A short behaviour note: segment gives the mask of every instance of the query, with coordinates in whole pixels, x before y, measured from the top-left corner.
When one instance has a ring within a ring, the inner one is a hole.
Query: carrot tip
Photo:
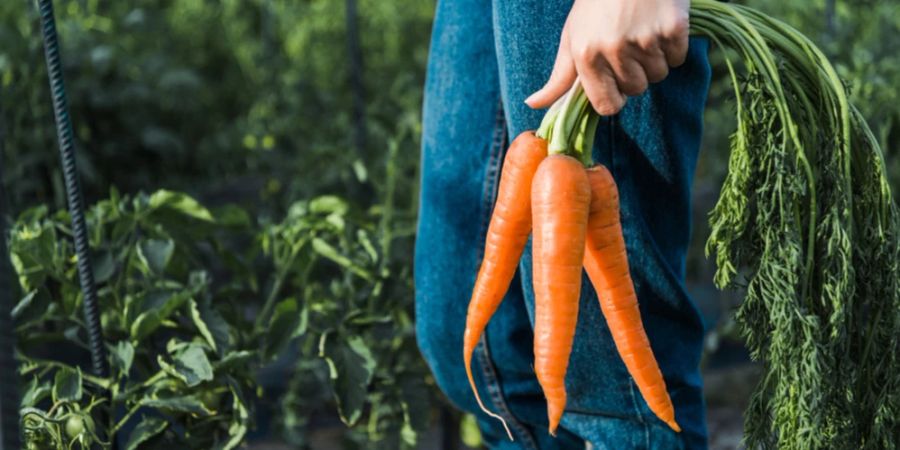
[[[678,433],[682,431],[679,425],[673,420],[668,420],[670,421],[666,421],[667,425],[673,430]]]

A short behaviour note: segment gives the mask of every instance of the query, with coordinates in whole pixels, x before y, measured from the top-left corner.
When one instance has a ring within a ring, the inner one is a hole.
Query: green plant
[[[431,422],[434,386],[416,347],[412,315],[413,297],[411,269],[407,260],[412,249],[415,209],[400,200],[410,201],[396,190],[401,174],[398,154],[404,133],[389,143],[388,162],[380,196],[385,200],[366,211],[355,210],[346,202],[333,196],[294,203],[285,220],[268,228],[262,238],[262,248],[273,260],[276,277],[268,298],[275,299],[280,289],[306,299],[298,306],[304,332],[298,340],[299,357],[293,379],[281,407],[282,425],[289,442],[299,445],[307,444],[305,430],[315,409],[316,389],[323,379],[331,379],[331,389],[342,421],[354,430],[348,438],[362,448],[400,449],[412,447]],[[293,299],[288,298],[273,309],[293,308]]]
[[[150,195],[122,196],[116,192],[90,209],[89,222],[104,334],[111,356],[112,373],[108,379],[91,376],[77,368],[88,352],[66,212],[50,214],[44,206],[24,212],[10,232],[11,255],[24,295],[14,310],[20,347],[21,373],[27,383],[21,415],[27,443],[44,448],[88,448],[94,444],[106,447],[110,436],[128,432],[124,448],[233,448],[242,442],[251,423],[260,387],[253,381],[257,372],[291,347],[300,349],[292,379],[313,382],[318,392],[333,393],[310,400],[296,394],[304,386],[292,385],[283,405],[286,429],[297,443],[305,438],[304,418],[333,402],[346,425],[357,426],[356,439],[394,449],[412,445],[430,422],[431,389],[412,334],[412,286],[409,266],[391,253],[411,244],[412,216],[395,208],[393,188],[386,188],[386,201],[367,211],[356,209],[339,197],[325,196],[295,203],[280,223],[257,226],[242,209],[232,206],[210,211],[186,195],[163,190]],[[111,400],[113,416],[103,418]]]
[[[99,287],[101,318],[112,369],[109,378],[99,378],[82,372],[76,365],[83,360],[87,348],[72,246],[69,241],[68,216],[64,211],[50,215],[44,206],[26,211],[12,229],[10,243],[12,261],[25,295],[13,311],[20,347],[20,372],[27,384],[22,402],[26,443],[44,448],[89,448],[94,444],[107,445],[108,437],[130,429],[125,448],[157,448],[174,445],[181,448],[233,448],[241,442],[250,425],[255,389],[251,361],[256,335],[241,313],[239,298],[227,295],[227,286],[214,286],[211,260],[232,261],[231,268],[239,268],[238,257],[217,244],[223,233],[242,228],[233,209],[217,218],[188,196],[167,191],[122,198],[115,190],[110,198],[95,205],[90,211],[91,245],[94,251],[94,271]],[[106,419],[99,412],[108,409],[110,401],[115,415]]]

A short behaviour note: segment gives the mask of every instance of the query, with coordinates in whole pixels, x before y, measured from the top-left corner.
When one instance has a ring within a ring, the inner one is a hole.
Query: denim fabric
[[[655,417],[641,397],[617,353],[594,292],[585,277],[576,335],[566,382],[569,400],[557,437],[548,436],[545,401],[532,369],[533,292],[531,288],[531,250],[527,248],[517,276],[476,350],[473,365],[480,394],[489,408],[507,418],[516,439],[510,443],[499,422],[480,412],[468,385],[462,361],[462,337],[468,300],[480,262],[505,148],[511,136],[537,127],[544,112],[531,110],[522,101],[548,78],[555,56],[560,32],[572,1],[558,0],[440,0],[433,31],[425,95],[420,213],[415,254],[417,340],[440,388],[457,407],[475,413],[489,448],[501,449],[601,449],[706,449],[706,433],[699,363],[704,327],[700,314],[684,289],[685,256],[690,234],[690,189],[699,148],[703,110],[710,77],[705,40],[692,38],[688,61],[643,95],[629,99],[621,114],[601,120],[594,149],[594,161],[608,165],[619,185],[625,241],[645,327],[675,406],[676,418],[684,431],[677,435]]]

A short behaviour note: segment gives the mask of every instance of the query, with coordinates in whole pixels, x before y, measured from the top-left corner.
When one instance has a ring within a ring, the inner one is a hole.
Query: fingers
[[[585,93],[596,112],[603,116],[616,114],[625,105],[626,97],[620,90],[614,71],[607,61],[598,54],[587,51],[582,51],[574,58],[576,70],[581,80]]]
[[[556,59],[550,77],[544,86],[539,90],[528,97],[524,102],[532,108],[543,108],[549,106],[568,91],[574,82],[577,75],[575,66],[571,55],[570,42],[568,30],[568,24],[566,24],[563,29]]]
[[[578,22],[579,15],[573,10],[563,29],[554,67],[547,83],[527,99],[526,103],[533,108],[547,107],[566,93],[571,87],[576,77],[580,77],[586,95],[597,112],[602,115],[613,115],[623,107],[628,96],[636,96],[646,91],[650,83],[660,82],[668,76],[671,67],[676,67],[684,63],[687,57],[689,41],[689,27],[687,5],[684,9],[661,14],[660,19],[656,24],[638,29],[632,28],[630,34],[627,28],[598,36],[592,22]],[[585,8],[592,7],[594,3],[585,3]]]
[[[666,78],[669,72],[669,65],[666,57],[662,50],[658,44],[654,44],[650,48],[644,49],[644,51],[637,54],[635,58],[640,65],[646,75],[646,79],[651,83],[656,83],[661,81]]]
[[[685,62],[687,56],[689,44],[689,17],[685,14],[679,16],[663,29],[659,41],[660,47],[665,55],[667,63],[670,67],[677,67],[681,65]]]
[[[644,68],[638,60],[633,57],[628,57],[613,62],[610,64],[616,77],[617,86],[622,93],[628,96],[635,96],[641,94],[647,89],[649,80]]]

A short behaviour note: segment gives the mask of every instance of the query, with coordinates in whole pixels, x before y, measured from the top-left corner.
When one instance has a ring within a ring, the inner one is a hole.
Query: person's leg
[[[706,433],[701,381],[698,368],[704,328],[699,313],[684,289],[684,262],[690,234],[690,190],[700,142],[703,109],[710,77],[705,41],[693,38],[687,62],[642,96],[629,99],[621,114],[601,121],[594,150],[594,161],[608,165],[619,186],[625,240],[644,324],[676,409],[676,419],[685,431],[677,435],[655,417],[644,402],[618,356],[594,292],[585,276],[576,335],[567,378],[568,402],[561,427],[589,441],[595,449],[672,448],[705,449]],[[494,0],[494,36],[497,48],[503,102],[510,134],[537,127],[544,112],[531,110],[522,101],[546,81],[555,58],[560,31],[572,2],[565,0]],[[528,312],[533,317],[533,293],[531,287],[531,261],[530,248],[523,259],[521,273]],[[508,400],[512,414],[525,418],[532,427],[545,426],[546,421],[532,420],[534,402],[519,403]],[[488,336],[491,346],[501,345]]]
[[[434,23],[424,105],[420,208],[415,254],[416,307],[417,338],[422,353],[432,370],[438,385],[454,404],[464,410],[475,413],[487,446],[499,449],[543,449],[564,448],[557,444],[575,441],[583,449],[583,441],[568,434],[569,440],[550,441],[543,432],[540,437],[509,412],[505,396],[510,395],[520,404],[519,392],[528,396],[536,415],[542,408],[542,398],[530,369],[531,327],[524,308],[519,279],[514,280],[509,294],[484,334],[496,345],[478,345],[473,360],[473,367],[480,394],[487,407],[506,418],[517,440],[510,442],[500,423],[479,411],[465,374],[462,356],[462,339],[468,302],[483,251],[484,240],[496,192],[503,156],[508,140],[502,106],[492,28],[490,3],[482,0],[440,1]]]

